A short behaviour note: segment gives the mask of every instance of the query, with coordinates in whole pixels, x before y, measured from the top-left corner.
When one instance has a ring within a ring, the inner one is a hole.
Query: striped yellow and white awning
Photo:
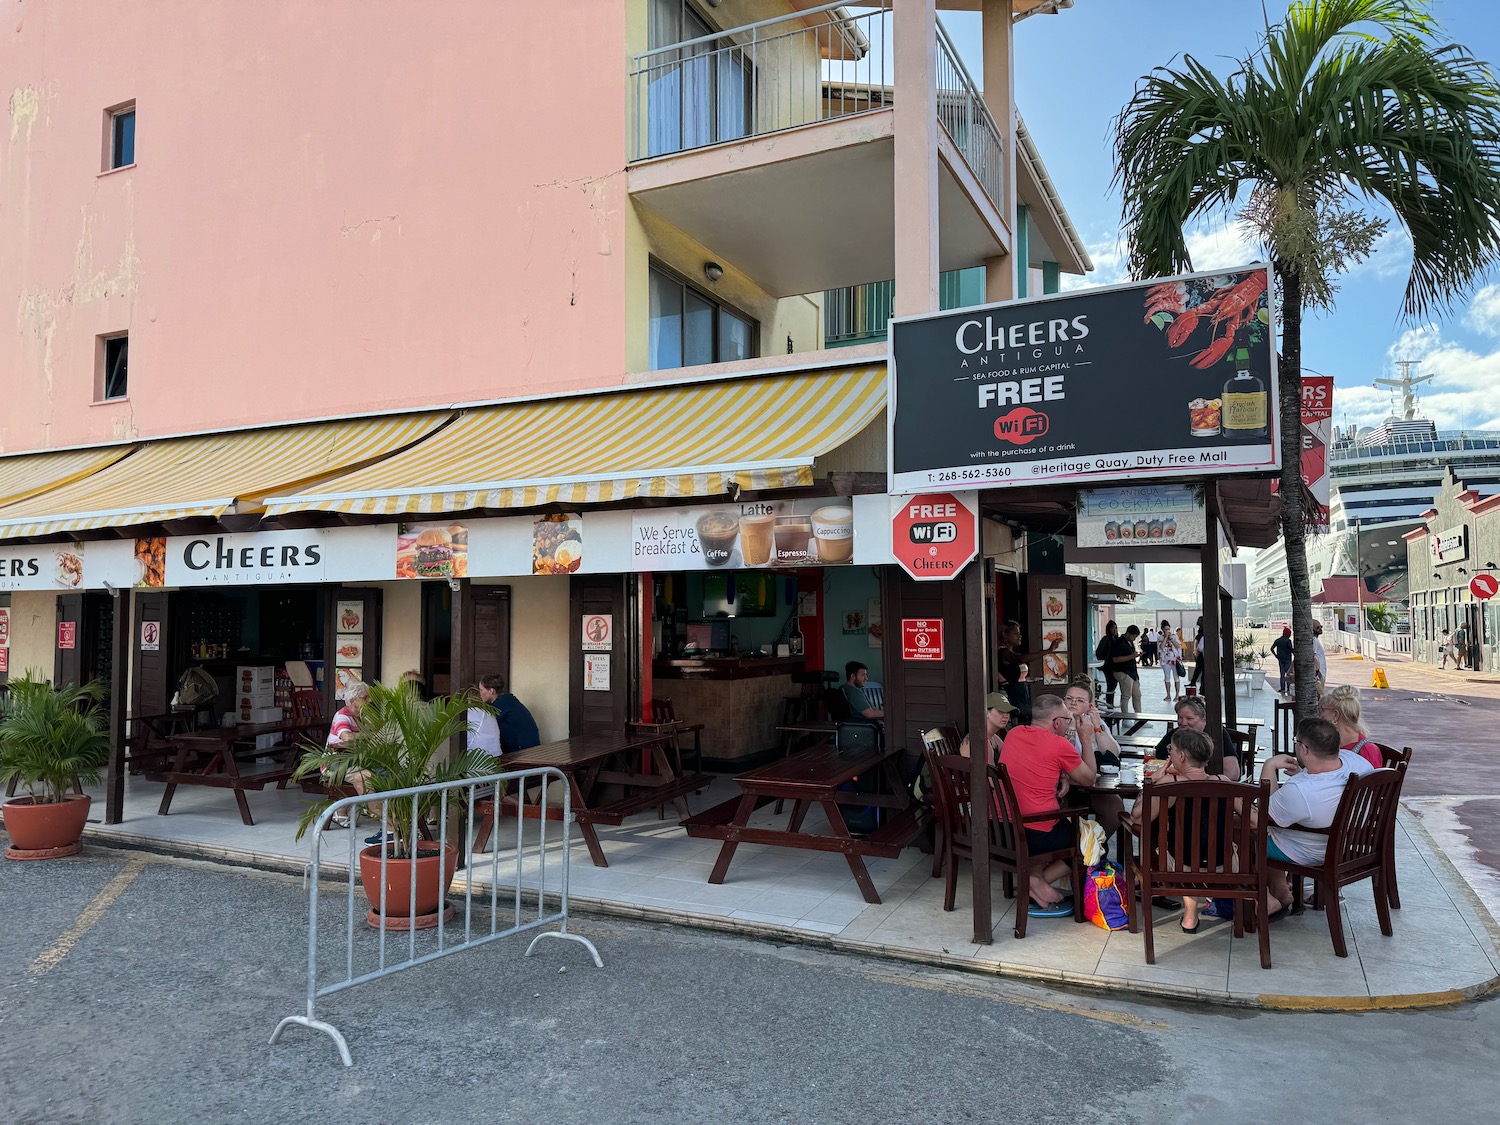
[[[137,450],[135,443],[112,446],[15,455],[0,458],[0,506],[11,504],[53,489],[65,486],[96,473]]]
[[[885,366],[874,365],[622,391],[475,409],[405,452],[313,488],[268,499],[266,515],[312,510],[385,516],[563,504],[583,505],[645,497],[699,497],[724,495],[732,483],[745,491],[810,485],[814,458],[843,444],[870,424],[885,405]]]
[[[188,518],[259,512],[266,495],[308,485],[398,451],[428,435],[453,416],[448,411],[233,432],[147,442],[137,450],[67,484],[0,506],[0,538],[53,535],[109,527],[123,527]]]

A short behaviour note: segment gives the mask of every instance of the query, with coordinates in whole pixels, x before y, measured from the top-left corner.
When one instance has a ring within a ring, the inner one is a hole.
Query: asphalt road
[[[508,939],[329,997],[319,1010],[348,1037],[356,1066],[345,1070],[326,1036],[295,1028],[274,1048],[266,1042],[279,1017],[302,1009],[305,983],[305,897],[295,879],[98,849],[76,860],[0,864],[0,1106],[10,1122],[657,1122],[1235,1121],[1305,1117],[1361,1123],[1441,1115],[1445,1122],[1491,1121],[1500,1092],[1493,1047],[1500,1039],[1500,1001],[1436,1011],[1353,1015],[1272,1013],[1137,1004],[1022,986],[989,978],[680,929],[582,917],[574,927],[597,941],[606,966],[596,970],[581,947],[551,941],[526,960],[524,939]]]

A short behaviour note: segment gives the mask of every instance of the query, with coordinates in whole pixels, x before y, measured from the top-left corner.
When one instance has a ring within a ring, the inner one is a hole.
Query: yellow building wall
[[[11,616],[9,672],[10,679],[17,679],[29,669],[38,671],[43,679],[51,680],[55,668],[56,594],[49,591],[19,591],[11,593]]]
[[[568,737],[570,667],[569,656],[569,580],[559,576],[522,576],[503,579],[475,580],[475,585],[508,585],[511,589],[511,691],[525,704],[537,722],[541,739],[545,742]]]
[[[404,671],[421,668],[421,583],[407,581],[377,584],[382,591],[382,642],[381,683],[395,687]]]

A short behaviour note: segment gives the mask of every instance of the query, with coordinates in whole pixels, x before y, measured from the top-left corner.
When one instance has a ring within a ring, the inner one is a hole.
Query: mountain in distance
[[[1166,610],[1187,610],[1200,608],[1195,605],[1175,599],[1158,591],[1149,589],[1144,594],[1136,595],[1135,604],[1137,608],[1146,608]]]

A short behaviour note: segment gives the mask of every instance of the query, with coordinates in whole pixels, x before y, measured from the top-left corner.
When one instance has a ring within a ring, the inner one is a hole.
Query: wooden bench
[[[743,826],[732,824],[742,799],[737,797],[682,821],[689,837],[715,839],[740,843],[761,843],[879,858],[897,858],[902,850],[922,837],[932,814],[929,808],[919,806],[897,811],[869,835],[843,837],[790,831],[786,829]],[[770,802],[772,797],[757,801],[757,807]]]
[[[672,779],[661,785],[645,787],[639,791],[593,808],[578,810],[576,815],[580,821],[608,825],[620,825],[626,817],[660,806],[666,802],[707,788],[713,780],[711,775],[698,773]]]

